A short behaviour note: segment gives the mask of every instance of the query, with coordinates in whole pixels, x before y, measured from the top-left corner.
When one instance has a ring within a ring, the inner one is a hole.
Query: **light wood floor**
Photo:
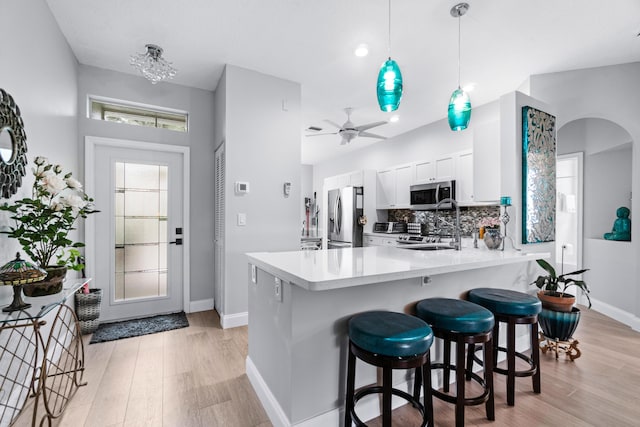
[[[217,314],[213,311],[189,314],[190,327],[158,334],[86,346],[86,385],[78,391],[58,425],[75,427],[124,426],[186,426],[265,427],[271,425],[246,376],[244,367],[247,350],[247,327],[221,330]],[[542,394],[537,395],[532,392],[530,378],[521,378],[516,381],[516,407],[506,406],[505,383],[501,375],[496,375],[496,422],[486,421],[483,405],[466,409],[466,425],[502,427],[557,426],[640,426],[640,334],[592,310],[583,309],[581,323],[575,335],[579,339],[582,356],[572,363],[561,357],[558,361],[550,354],[542,355]],[[435,421],[437,427],[454,426],[453,406],[434,399]],[[403,407],[394,411],[394,427],[419,426],[414,408]],[[29,413],[15,423],[20,426],[30,424]],[[373,420],[370,426],[381,426],[380,420]]]

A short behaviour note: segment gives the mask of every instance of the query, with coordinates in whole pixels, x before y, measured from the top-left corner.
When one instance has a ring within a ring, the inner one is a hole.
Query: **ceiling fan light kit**
[[[392,60],[390,55],[391,47],[391,0],[388,0],[388,7],[389,11],[388,16],[388,43],[389,57],[387,61],[383,63],[378,74],[377,87],[377,98],[380,109],[385,112],[390,112],[398,109],[402,97],[403,87],[403,81],[400,69],[396,61]]]
[[[458,87],[452,94],[449,102],[448,113],[448,120],[451,131],[461,131],[467,128],[470,120],[472,107],[469,95],[465,91],[461,89],[460,82],[460,54],[461,50],[460,45],[460,18],[469,10],[469,4],[465,3],[460,3],[452,7],[450,11],[451,16],[458,19]]]

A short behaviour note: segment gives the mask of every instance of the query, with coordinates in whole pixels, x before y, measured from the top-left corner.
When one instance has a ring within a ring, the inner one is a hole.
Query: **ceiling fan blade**
[[[342,125],[340,125],[330,120],[326,119],[324,121],[330,124],[339,129],[342,129]]]
[[[363,125],[355,127],[356,130],[363,131],[379,126],[389,123],[386,121],[378,121],[380,122],[376,122]]]
[[[331,133],[327,133],[313,134],[304,135],[307,137],[323,136],[326,135],[337,135],[338,133],[339,132],[335,132]]]
[[[357,135],[360,137],[368,137],[382,139],[388,139],[384,136],[383,136],[367,132],[361,132]]]

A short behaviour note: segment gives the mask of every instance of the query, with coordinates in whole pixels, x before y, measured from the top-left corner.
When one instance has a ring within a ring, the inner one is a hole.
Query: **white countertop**
[[[464,248],[460,251],[450,250],[428,251],[418,251],[385,246],[306,251],[247,253],[249,262],[278,277],[307,290],[316,291],[350,287],[403,279],[413,278],[536,260],[540,258],[549,258],[551,253],[528,253],[513,251],[497,251],[484,249]]]

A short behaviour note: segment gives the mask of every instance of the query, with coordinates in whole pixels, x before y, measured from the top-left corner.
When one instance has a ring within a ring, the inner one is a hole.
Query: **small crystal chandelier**
[[[130,64],[139,71],[153,84],[155,84],[166,79],[172,79],[176,74],[177,70],[173,67],[171,63],[167,61],[162,57],[163,49],[157,45],[151,44],[147,44],[145,47],[147,48],[147,52],[142,54],[138,54],[130,56]]]

